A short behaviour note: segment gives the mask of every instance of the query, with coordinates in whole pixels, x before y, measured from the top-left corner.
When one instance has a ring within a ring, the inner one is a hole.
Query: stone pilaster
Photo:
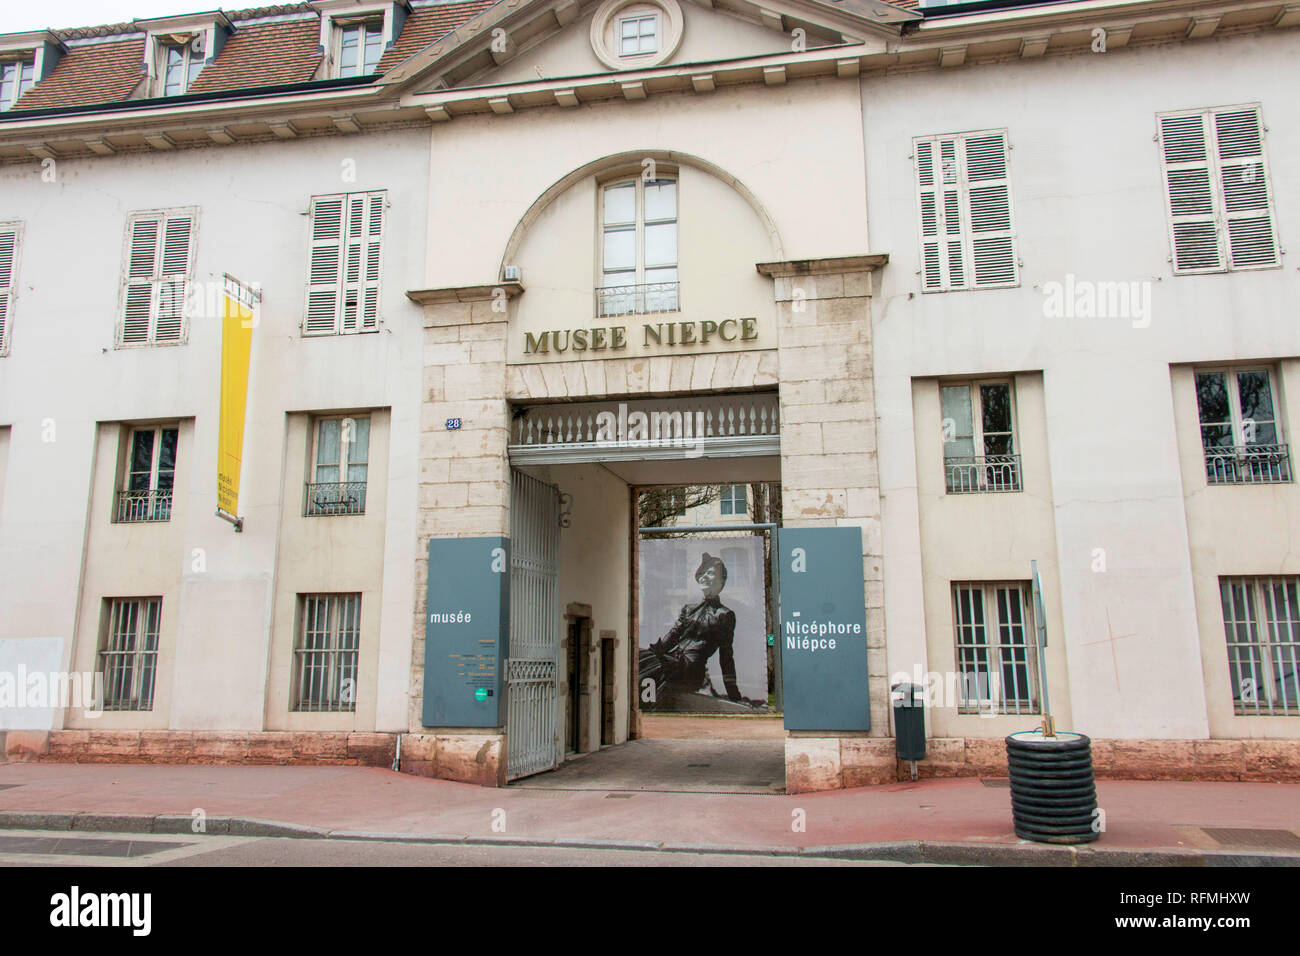
[[[421,428],[419,459],[417,536],[411,679],[409,704],[410,754],[404,753],[403,770],[483,783],[504,782],[504,770],[497,767],[504,750],[503,728],[475,733],[453,728],[426,728],[421,725],[425,652],[425,627],[428,574],[427,542],[430,537],[472,537],[508,534],[510,479],[507,451],[509,415],[506,397],[506,346],[509,314],[507,300],[522,290],[516,283],[492,287],[426,290],[408,294],[425,307]],[[475,755],[471,761],[449,759],[452,750]],[[439,759],[422,760],[420,747],[432,748]],[[457,430],[446,427],[449,419],[461,421]]]
[[[777,307],[783,525],[788,527],[855,526],[862,528],[872,737],[891,736],[884,624],[881,518],[877,456],[870,301],[873,270],[885,262],[882,256],[762,263],[758,270],[773,277]],[[838,736],[809,734],[787,740],[787,785],[791,791],[857,784],[866,769],[857,758],[870,755],[868,777],[893,775],[892,757],[860,745],[843,750]],[[800,780],[800,767],[807,768],[808,781]]]

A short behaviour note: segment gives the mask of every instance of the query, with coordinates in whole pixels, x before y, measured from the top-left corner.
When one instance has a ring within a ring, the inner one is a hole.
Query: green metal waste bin
[[[926,756],[926,736],[925,731],[923,685],[902,682],[891,686],[897,754],[898,759],[912,761],[924,760]]]

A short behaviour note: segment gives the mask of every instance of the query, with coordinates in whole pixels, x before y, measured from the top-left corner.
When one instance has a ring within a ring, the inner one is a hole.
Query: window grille
[[[1038,685],[1038,650],[1032,612],[1029,582],[956,582],[952,588],[954,612],[956,657],[960,680],[958,713],[1036,714],[1040,712]]]
[[[99,655],[99,669],[104,677],[104,694],[103,709],[122,711],[149,711],[153,708],[161,608],[161,597],[146,598],[114,598],[109,600]]]
[[[360,628],[361,594],[300,594],[300,622],[291,695],[292,709],[296,711],[332,712],[355,711]]]
[[[1221,604],[1227,645],[1228,665],[1235,713],[1239,715],[1264,716],[1300,716],[1300,576],[1274,577],[1220,577]]]

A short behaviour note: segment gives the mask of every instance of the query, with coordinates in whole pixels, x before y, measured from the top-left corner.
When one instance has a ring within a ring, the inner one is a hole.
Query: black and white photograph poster
[[[768,711],[768,662],[765,617],[764,539],[755,535],[642,540],[639,552],[639,658],[638,684],[641,710],[659,713],[762,713]]]

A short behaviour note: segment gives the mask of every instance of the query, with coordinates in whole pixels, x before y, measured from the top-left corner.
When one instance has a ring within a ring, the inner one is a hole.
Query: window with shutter
[[[17,284],[17,262],[21,228],[18,223],[0,223],[0,356],[6,355],[8,351],[13,312],[13,302]]]
[[[185,335],[184,310],[188,285],[191,275],[193,245],[197,214],[194,210],[144,212],[132,216],[128,223],[122,314],[118,345],[182,342]]]
[[[1003,130],[916,139],[914,143],[920,221],[922,290],[939,291],[1014,286],[1019,282],[1009,184],[1007,135]]]
[[[314,197],[311,206],[311,239],[309,277],[303,334],[316,335],[373,331],[378,330],[384,209],[387,195],[383,192]]]
[[[1174,274],[1193,274],[1275,267],[1281,264],[1263,146],[1263,126],[1258,106],[1243,106],[1159,115],[1158,134],[1168,203],[1171,258]]]

